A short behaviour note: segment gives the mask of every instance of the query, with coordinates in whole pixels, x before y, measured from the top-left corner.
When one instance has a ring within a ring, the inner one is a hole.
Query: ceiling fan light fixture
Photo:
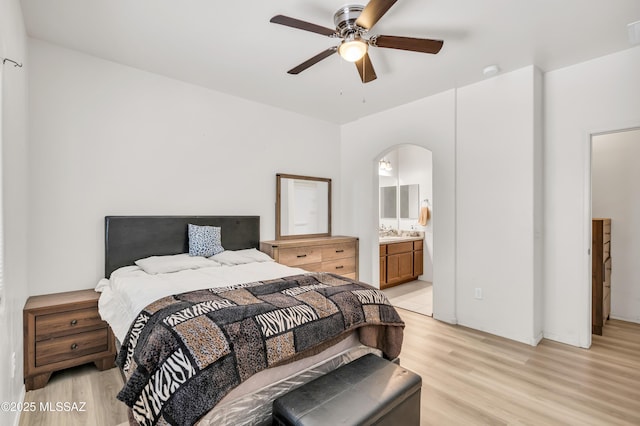
[[[340,45],[338,49],[340,56],[344,59],[349,62],[355,62],[361,59],[367,52],[368,48],[368,44],[364,41],[358,36],[352,36],[352,37],[345,39]]]

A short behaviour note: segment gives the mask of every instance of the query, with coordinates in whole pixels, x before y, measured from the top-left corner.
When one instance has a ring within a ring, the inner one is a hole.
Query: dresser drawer
[[[301,247],[297,248],[286,248],[280,249],[278,262],[290,266],[295,266],[313,263],[318,263],[322,261],[322,249],[319,247]]]
[[[37,341],[65,335],[75,333],[107,327],[106,323],[102,321],[96,308],[89,308],[35,316],[35,336]]]
[[[387,254],[390,255],[399,253],[410,252],[414,250],[414,244],[413,240],[408,242],[397,243],[389,244],[387,246]]]
[[[345,243],[322,247],[322,260],[324,261],[349,257],[355,257],[356,249],[355,242],[351,243]]]
[[[351,257],[352,258],[347,258],[330,261],[326,262],[322,262],[322,271],[327,272],[343,275],[354,273],[356,269],[355,258]]]
[[[108,338],[108,329],[104,328],[96,330],[82,333],[74,334],[67,336],[36,342],[35,347],[35,363],[36,367],[46,365],[108,350],[109,343]]]

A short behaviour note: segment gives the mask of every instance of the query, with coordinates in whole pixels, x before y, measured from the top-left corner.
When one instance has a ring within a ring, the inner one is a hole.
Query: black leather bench
[[[422,380],[420,376],[400,366],[372,354],[369,354],[337,369],[294,390],[276,399],[273,404],[273,424],[278,426],[287,425],[303,425],[308,426],[323,425],[420,425],[420,397]]]

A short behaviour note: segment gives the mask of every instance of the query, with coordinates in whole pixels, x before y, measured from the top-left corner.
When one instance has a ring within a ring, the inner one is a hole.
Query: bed
[[[100,315],[110,324],[120,347],[117,362],[128,382],[118,396],[130,406],[130,421],[135,424],[270,424],[272,401],[279,396],[315,378],[369,353],[392,358],[398,355],[404,323],[382,294],[363,284],[330,274],[313,273],[279,264],[258,251],[261,221],[255,216],[107,216],[105,220],[105,278],[98,283]],[[190,224],[205,227],[220,227],[223,252],[205,259],[190,257],[187,228]],[[143,268],[140,259],[166,260],[182,262],[203,262],[196,267],[165,271],[166,263]],[[179,367],[183,361],[195,365],[198,375],[189,376]],[[359,298],[359,304],[346,314],[336,312],[335,306],[350,305]],[[345,325],[345,331],[330,332],[338,317]],[[274,322],[273,315],[292,315]],[[260,334],[264,340],[255,344],[254,334]],[[228,369],[228,375],[222,377],[217,368]],[[250,318],[234,318],[254,310]],[[230,350],[221,355],[219,349],[222,345]],[[185,408],[193,402],[198,409]],[[151,388],[154,396],[144,394]],[[194,344],[188,348],[182,347],[185,343]],[[261,346],[259,354],[253,350]]]

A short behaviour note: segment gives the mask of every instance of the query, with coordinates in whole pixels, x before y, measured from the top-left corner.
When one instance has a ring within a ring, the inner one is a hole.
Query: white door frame
[[[592,264],[591,248],[592,240],[592,143],[593,136],[598,136],[635,130],[640,129],[640,123],[623,123],[605,128],[589,131],[586,136],[586,151],[584,157],[584,171],[585,175],[584,180],[585,184],[584,191],[584,212],[583,219],[584,251],[586,261],[584,262],[587,266],[583,272],[585,287],[589,290],[584,295],[583,302],[584,310],[582,316],[586,324],[580,336],[581,346],[587,348],[591,347],[592,339],[592,276],[591,278]]]

